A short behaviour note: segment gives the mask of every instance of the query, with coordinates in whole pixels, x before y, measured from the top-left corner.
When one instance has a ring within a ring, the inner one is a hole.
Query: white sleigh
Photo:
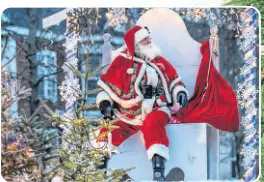
[[[170,159],[166,163],[166,167],[165,176],[169,173],[176,176],[179,175],[170,173],[172,169],[179,168],[184,172],[184,180],[188,181],[192,180],[204,181],[210,179],[219,179],[219,137],[218,130],[205,124],[170,124],[165,127],[170,141],[169,147],[170,151]],[[152,39],[161,49],[163,57],[171,62],[178,72],[191,96],[193,93],[196,77],[202,56],[201,57],[200,48],[201,44],[195,41],[189,34],[183,21],[179,15],[173,11],[166,8],[156,8],[148,11],[140,17],[136,24],[149,27]],[[108,164],[108,168],[115,169],[136,167],[127,173],[135,181],[151,181],[153,177],[152,166],[151,161],[148,160],[141,132],[136,133],[118,147],[119,154],[113,155]],[[212,38],[210,41],[210,47],[217,50],[218,46],[218,41]],[[218,63],[218,58],[212,54],[212,60],[215,67],[219,69]],[[211,35],[217,35],[217,26],[211,27]],[[112,58],[118,53],[112,52]]]

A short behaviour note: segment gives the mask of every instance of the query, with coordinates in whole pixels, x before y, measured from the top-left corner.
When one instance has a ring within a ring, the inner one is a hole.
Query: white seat
[[[168,124],[166,129],[170,143],[169,142],[170,159],[166,163],[166,168],[165,175],[167,175],[171,169],[177,167],[183,170],[185,176],[185,180],[207,180],[211,175],[211,179],[217,175],[215,169],[219,164],[217,152],[218,151],[217,146],[209,141],[210,136],[215,143],[218,142],[216,129],[213,128],[205,124]],[[128,172],[129,176],[136,181],[152,180],[153,174],[151,161],[147,159],[147,154],[144,146],[144,142],[142,138],[142,133],[139,131],[138,133],[132,136],[122,143],[118,148],[119,154],[114,154],[108,163],[108,168],[113,169],[118,169],[122,168],[126,169],[134,167],[136,168]],[[209,131],[214,131],[214,135]],[[209,170],[206,169],[211,166]]]

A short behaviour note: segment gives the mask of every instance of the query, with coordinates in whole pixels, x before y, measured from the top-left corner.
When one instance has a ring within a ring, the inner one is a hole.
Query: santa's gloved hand
[[[179,92],[177,95],[177,102],[182,106],[186,108],[188,107],[188,100],[187,95],[183,92]]]
[[[108,119],[112,120],[113,118],[114,113],[113,112],[111,104],[108,100],[105,100],[101,102],[99,106],[99,108],[101,112],[104,116],[104,119]]]

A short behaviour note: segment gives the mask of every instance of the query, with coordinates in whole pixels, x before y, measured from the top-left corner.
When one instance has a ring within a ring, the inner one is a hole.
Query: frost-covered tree
[[[65,73],[65,79],[59,87],[60,93],[63,100],[66,104],[67,112],[61,115],[60,115],[53,111],[45,102],[41,101],[42,106],[44,107],[49,114],[49,120],[53,121],[53,125],[62,128],[61,144],[58,150],[57,150],[60,156],[60,164],[56,172],[60,174],[56,176],[56,180],[59,179],[66,181],[88,182],[93,181],[119,181],[125,175],[127,170],[123,169],[111,171],[110,169],[98,169],[98,166],[103,165],[105,157],[111,152],[107,143],[98,147],[96,142],[97,138],[102,136],[97,136],[99,129],[103,127],[108,127],[110,132],[114,126],[109,122],[96,117],[92,117],[86,112],[97,107],[89,102],[90,95],[95,94],[98,89],[89,89],[89,78],[93,77],[100,73],[103,68],[100,66],[93,70],[92,71],[89,65],[89,50],[85,50],[85,66],[80,69],[78,67],[78,63],[79,59],[73,55],[69,57],[62,67]],[[76,37],[70,38],[65,42],[66,50],[72,51],[70,50],[79,44],[79,38],[78,34]],[[108,135],[107,131],[102,135]],[[84,84],[82,89],[80,83]]]
[[[38,108],[33,115],[29,116],[25,114],[15,119],[11,109],[12,105],[22,99],[25,99],[31,95],[31,89],[21,85],[21,78],[14,78],[10,76],[10,73],[5,70],[5,64],[1,68],[2,79],[1,82],[1,134],[1,173],[4,179],[8,181],[22,181],[26,182],[41,181],[49,181],[53,175],[53,170],[56,166],[58,156],[55,151],[55,147],[54,143],[58,137],[57,130],[48,129],[52,126],[46,121],[40,121],[37,115]]]

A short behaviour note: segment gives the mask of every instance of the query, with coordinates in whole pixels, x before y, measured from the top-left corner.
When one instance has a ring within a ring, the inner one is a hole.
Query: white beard
[[[154,43],[153,42],[147,45],[143,45],[137,44],[135,51],[140,57],[147,57],[147,59],[152,60],[158,56],[162,55],[161,54],[161,51],[159,47]]]

